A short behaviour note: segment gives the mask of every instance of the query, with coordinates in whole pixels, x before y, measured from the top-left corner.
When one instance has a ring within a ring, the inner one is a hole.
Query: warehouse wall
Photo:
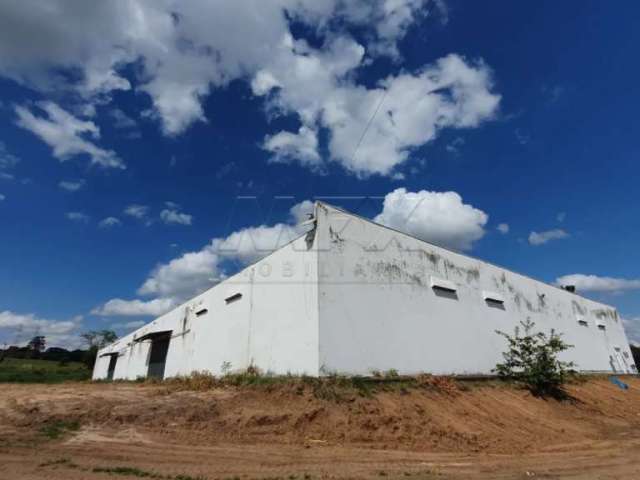
[[[369,374],[373,370],[395,369],[404,374],[427,372],[438,374],[488,374],[500,359],[507,341],[495,333],[496,329],[511,333],[521,320],[532,319],[538,329],[548,332],[552,328],[564,333],[565,341],[576,346],[564,355],[564,359],[575,361],[579,369],[585,371],[612,371],[610,359],[617,347],[629,366],[633,363],[621,319],[613,308],[481,261],[437,247],[322,204],[317,209],[318,220],[320,336],[320,365],[323,373]],[[452,294],[431,288],[432,282],[451,282],[457,291]],[[483,292],[492,292],[504,298],[503,307],[485,302]],[[607,330],[598,329],[596,322],[602,322]],[[587,321],[586,327],[579,324],[578,319]]]
[[[323,204],[317,204],[315,235],[300,238],[192,300],[102,350],[99,354],[119,352],[114,378],[134,379],[147,374],[150,341],[134,342],[146,333],[171,330],[172,334],[164,377],[204,370],[217,375],[227,370],[244,370],[250,365],[278,374],[292,373],[313,375],[333,373],[362,374],[393,369],[405,374],[428,372],[436,374],[489,374],[501,357],[507,343],[494,330],[512,333],[521,320],[531,319],[539,330],[562,332],[566,341],[576,346],[564,354],[564,360],[573,360],[581,371],[607,372],[625,370],[633,364],[622,322],[615,309],[493,265],[424,242]],[[98,357],[93,378],[106,378],[109,356]],[[432,282],[454,285],[454,294],[433,289]],[[504,298],[503,306],[485,302],[486,294]],[[227,304],[225,299],[240,293],[243,298]],[[208,313],[198,317],[195,313],[205,307]]]
[[[303,236],[186,303],[135,331],[99,352],[99,355],[119,352],[114,379],[135,379],[147,375],[151,341],[134,341],[147,333],[171,330],[172,334],[166,361],[165,378],[188,374],[194,371],[204,371],[218,375],[227,371],[240,371],[253,364],[262,370],[282,374],[289,373],[318,375],[318,312],[317,289],[317,256],[309,237]],[[94,379],[106,378],[110,356],[99,356],[94,370]],[[229,303],[224,300],[238,294],[243,297]],[[196,312],[206,308],[207,313],[197,316]]]

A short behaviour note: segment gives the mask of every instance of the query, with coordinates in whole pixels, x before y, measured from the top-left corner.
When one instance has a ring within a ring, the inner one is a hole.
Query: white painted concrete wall
[[[114,375],[114,379],[132,379],[146,377],[151,341],[134,342],[134,340],[150,332],[172,330],[164,378],[188,374],[195,371],[204,371],[217,375],[223,373],[223,363],[229,363],[231,371],[244,369],[253,364],[265,372],[318,375],[318,352],[317,253],[307,243],[303,236],[181,306],[155,320],[100,351],[99,355],[112,352],[120,352]],[[94,379],[107,378],[109,356],[99,356],[93,374]],[[243,298],[227,305],[225,299],[239,292]],[[208,314],[196,317],[194,313],[204,307],[208,309]]]
[[[362,374],[393,369],[403,374],[426,372],[437,374],[489,374],[501,357],[507,342],[494,331],[498,329],[510,333],[519,322],[530,318],[539,330],[564,332],[565,341],[576,346],[564,354],[564,359],[576,362],[578,370],[608,372],[625,366],[611,366],[616,347],[620,349],[619,363],[633,364],[621,319],[613,308],[473,258],[437,247],[323,204],[316,205],[317,228],[311,245],[302,237],[190,301],[102,350],[100,354],[119,351],[114,379],[133,379],[146,376],[151,341],[133,342],[148,332],[173,330],[165,372],[165,378],[202,370],[217,375],[223,373],[223,363],[229,362],[232,372],[254,365],[266,372],[320,375],[329,373]],[[505,298],[504,309],[487,305],[482,292],[493,292]],[[99,357],[94,370],[94,379],[106,378],[109,356]],[[438,293],[431,287],[431,280],[455,284],[455,295]],[[241,292],[242,299],[227,306],[224,299]],[[193,313],[205,306],[209,311],[199,318]],[[588,326],[578,325],[578,318],[588,321]],[[597,329],[597,322],[602,322],[607,330]]]
[[[564,333],[564,340],[576,346],[565,353],[564,359],[576,362],[578,370],[612,372],[610,357],[618,346],[629,365],[633,363],[621,320],[613,308],[481,261],[440,248],[322,204],[317,210],[318,219],[320,336],[320,364],[323,373],[369,374],[373,371],[394,369],[403,374],[426,372],[437,374],[489,374],[501,357],[507,343],[495,330],[511,333],[519,322],[530,318],[540,330],[548,332],[551,328]],[[429,285],[432,276],[456,284],[456,295],[439,294]],[[505,297],[504,310],[490,306],[483,299],[483,291],[495,292]],[[596,321],[602,321],[607,328],[604,332],[597,328]],[[578,316],[588,321],[587,327],[578,324]]]

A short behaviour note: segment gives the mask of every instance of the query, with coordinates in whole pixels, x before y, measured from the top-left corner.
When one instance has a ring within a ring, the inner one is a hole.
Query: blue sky
[[[640,300],[638,188],[640,127],[635,114],[640,96],[637,55],[640,36],[635,24],[640,8],[636,2],[618,2],[615,7],[600,1],[474,2],[424,0],[227,2],[119,1],[89,6],[80,1],[44,0],[29,3],[5,2],[0,6],[0,270],[0,346],[42,332],[53,344],[76,345],[79,331],[113,327],[120,335],[205,288],[258,256],[242,243],[235,254],[221,254],[219,248],[250,234],[270,249],[295,229],[310,199],[330,197],[370,197],[366,200],[332,199],[334,203],[413,234],[554,284],[564,277],[586,295],[614,305],[627,320],[628,335],[640,343]],[[403,213],[417,206],[416,213],[408,222]]]

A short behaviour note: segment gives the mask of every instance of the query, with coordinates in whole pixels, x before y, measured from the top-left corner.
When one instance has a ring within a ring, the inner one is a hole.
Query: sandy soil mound
[[[231,464],[251,470],[250,463],[273,449],[279,452],[341,451],[359,451],[346,470],[357,477],[375,474],[360,464],[362,452],[375,453],[378,459],[387,450],[391,465],[400,454],[403,472],[410,473],[430,455],[454,456],[448,463],[454,474],[463,474],[467,466],[483,460],[501,458],[507,463],[534,455],[560,455],[564,452],[591,451],[585,461],[599,458],[593,451],[608,451],[608,458],[618,458],[611,453],[632,446],[637,450],[640,439],[640,379],[626,379],[631,388],[623,391],[605,379],[596,379],[569,387],[570,400],[537,399],[525,391],[495,383],[473,384],[447,382],[403,388],[383,386],[367,392],[346,388],[326,394],[303,384],[286,384],[216,388],[199,391],[184,390],[175,386],[138,384],[66,384],[54,386],[22,385],[3,385],[0,397],[0,456],[8,455],[7,464],[15,465],[27,446],[39,445],[40,452],[69,452],[95,463],[95,446],[100,444],[100,450],[138,455],[144,464],[145,452],[158,460],[158,454],[175,460],[163,469],[174,470],[190,458],[183,468],[193,472],[196,449],[236,448],[242,451],[250,446],[253,460],[241,453]],[[298,471],[300,453],[280,460],[291,472]],[[239,472],[225,464],[212,477],[210,469],[199,473],[209,478]],[[70,475],[63,462],[54,468],[46,466],[49,475],[61,469]],[[50,476],[23,478],[55,478]]]

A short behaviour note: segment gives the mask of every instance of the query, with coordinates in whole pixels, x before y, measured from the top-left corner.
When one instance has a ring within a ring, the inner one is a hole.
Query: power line
[[[389,89],[385,89],[377,106],[375,110],[369,120],[357,144],[351,159],[352,164],[355,158],[359,148],[369,129],[381,106],[385,99]]]

